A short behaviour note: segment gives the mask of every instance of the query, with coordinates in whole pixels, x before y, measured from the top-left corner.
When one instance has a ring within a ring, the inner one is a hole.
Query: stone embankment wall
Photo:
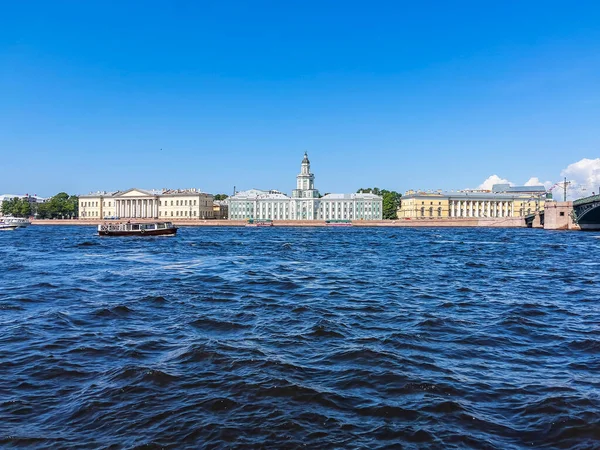
[[[371,221],[363,220],[353,221],[353,225],[357,227],[496,227],[523,228],[526,226],[523,218],[515,217],[507,218],[469,218],[439,219],[385,220]],[[63,220],[32,220],[32,225],[67,225],[96,226],[103,223],[119,223],[126,222],[126,220],[109,221],[99,220],[65,219]],[[179,226],[245,226],[248,222],[239,220],[173,220],[172,222]],[[274,226],[309,227],[322,227],[326,226],[325,221],[284,221],[273,221]],[[134,222],[154,222],[150,219],[135,219]]]

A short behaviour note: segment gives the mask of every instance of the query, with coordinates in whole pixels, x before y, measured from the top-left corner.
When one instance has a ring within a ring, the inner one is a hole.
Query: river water
[[[501,449],[540,448],[600,448],[600,234],[519,229],[235,228],[182,228],[176,237],[124,238],[97,237],[92,227],[34,227],[0,234],[0,446],[12,448],[387,448],[478,448]]]

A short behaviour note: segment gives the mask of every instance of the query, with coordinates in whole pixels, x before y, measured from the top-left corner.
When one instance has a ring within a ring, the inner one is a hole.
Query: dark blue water
[[[508,449],[531,448],[600,448],[600,235],[595,233],[489,229],[313,229],[183,228],[175,238],[98,238],[89,227],[32,227],[0,235],[0,447],[53,448],[471,448]]]

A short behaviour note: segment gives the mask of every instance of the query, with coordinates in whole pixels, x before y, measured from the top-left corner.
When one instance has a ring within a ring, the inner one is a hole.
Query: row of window
[[[176,201],[170,200],[170,206],[197,206],[197,200],[189,200],[174,200]],[[82,201],[82,207],[99,207],[99,202],[97,201]],[[169,206],[169,201],[165,200],[159,200],[159,206]],[[103,201],[102,204],[103,207],[111,207],[113,202],[109,201],[110,202]],[[200,202],[204,204],[201,206],[209,206],[209,201],[205,199],[205,201]],[[138,200],[132,200],[135,202]]]

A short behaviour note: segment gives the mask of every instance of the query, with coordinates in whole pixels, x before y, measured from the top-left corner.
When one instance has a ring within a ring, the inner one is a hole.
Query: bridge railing
[[[600,195],[592,195],[594,196],[590,196],[579,199],[574,201],[573,204],[574,207],[577,206],[592,202],[599,201],[600,201]]]

